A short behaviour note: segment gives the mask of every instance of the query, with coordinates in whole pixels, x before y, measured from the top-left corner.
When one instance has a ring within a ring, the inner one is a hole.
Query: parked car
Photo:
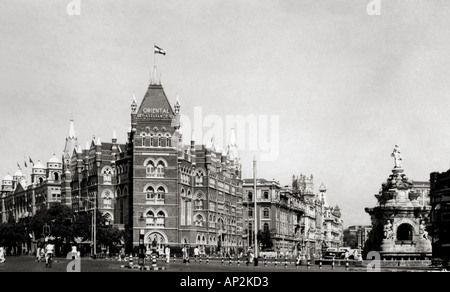
[[[267,258],[276,258],[277,256],[277,252],[274,250],[264,250],[259,253],[259,257],[264,258],[264,254],[266,257]]]
[[[336,251],[331,250],[327,250],[324,255],[323,258],[326,259],[330,259],[337,258],[338,252]]]

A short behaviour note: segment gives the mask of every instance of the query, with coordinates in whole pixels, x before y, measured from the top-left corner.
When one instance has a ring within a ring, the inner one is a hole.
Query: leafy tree
[[[125,232],[120,230],[115,226],[109,225],[102,225],[98,227],[96,236],[98,243],[99,244],[108,248],[109,248],[109,250],[110,254],[114,254],[118,252],[118,250],[117,246],[121,244],[121,242],[124,238],[125,234]]]
[[[25,229],[23,224],[17,223],[12,220],[8,220],[8,222],[0,224],[0,244],[6,246],[9,251],[14,250],[17,254],[16,246],[20,246],[24,243],[26,239],[25,234]]]
[[[48,234],[44,234],[44,225],[50,233],[50,236],[55,242],[56,255],[59,255],[59,251],[62,245],[65,245],[67,250],[69,244],[73,241],[74,235],[73,229],[71,225],[74,217],[74,213],[71,208],[60,203],[52,203],[48,209],[44,208],[40,209],[36,213],[31,219],[29,223],[30,228],[34,231],[35,237],[40,239],[42,242]]]
[[[262,250],[267,249],[269,249],[273,247],[273,243],[271,237],[270,231],[269,230],[265,230],[263,231],[259,230],[257,234],[257,238],[259,243],[261,244],[261,248]]]

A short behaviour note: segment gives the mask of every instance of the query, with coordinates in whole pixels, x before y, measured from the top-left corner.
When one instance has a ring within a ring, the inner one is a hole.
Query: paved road
[[[98,259],[94,260],[88,257],[80,259],[80,272],[148,272],[158,273],[177,272],[248,272],[252,273],[277,272],[341,272],[345,273],[354,272],[366,272],[366,268],[350,266],[346,269],[345,265],[337,265],[333,268],[329,265],[323,265],[321,270],[318,265],[311,265],[310,268],[304,265],[297,267],[293,262],[289,262],[287,266],[282,262],[278,262],[276,267],[274,262],[268,262],[266,267],[261,260],[258,266],[251,265],[247,266],[243,261],[238,265],[236,261],[232,261],[231,266],[227,260],[222,264],[221,260],[210,260],[208,265],[205,260],[195,262],[193,258],[189,264],[182,263],[180,259],[172,260],[169,264],[162,261],[157,261],[157,267],[163,267],[165,270],[141,270],[137,268],[131,269],[128,268],[129,263],[126,261],[120,261],[112,259]],[[0,272],[67,272],[67,267],[71,260],[63,258],[56,258],[51,268],[45,267],[45,262],[36,262],[34,256],[13,256],[7,257],[5,263],[0,263]],[[419,268],[403,267],[384,267],[381,271],[397,272],[408,271],[406,272],[419,271],[435,271],[437,270],[424,267]],[[146,261],[145,266],[152,267],[151,261]],[[133,264],[138,264],[136,259]]]
[[[297,267],[290,261],[286,267],[284,262],[278,262],[276,266],[273,262],[268,262],[266,266],[261,260],[258,266],[250,265],[247,266],[244,261],[239,263],[232,261],[231,266],[228,260],[223,262],[220,260],[210,260],[208,265],[205,260],[195,262],[193,258],[189,264],[182,263],[180,259],[176,259],[174,263],[173,258],[169,264],[162,261],[157,261],[157,267],[164,267],[166,270],[152,270],[152,272],[289,272],[306,272],[313,271],[342,272],[360,271],[362,268],[349,267],[348,271],[346,270],[345,266],[337,266],[333,269],[329,266],[324,266],[320,270],[318,266],[312,265],[308,268],[304,265]],[[0,272],[66,272],[67,267],[71,260],[60,258],[56,258],[51,268],[45,267],[45,262],[36,262],[33,256],[22,255],[24,256],[11,256],[6,258],[6,262],[0,264]],[[121,261],[110,259],[98,259],[94,260],[88,257],[86,258],[81,258],[80,265],[81,272],[150,272],[147,270],[131,269],[127,268],[129,264],[127,261]],[[152,267],[151,261],[146,261],[144,266]],[[138,264],[135,259],[134,264]]]

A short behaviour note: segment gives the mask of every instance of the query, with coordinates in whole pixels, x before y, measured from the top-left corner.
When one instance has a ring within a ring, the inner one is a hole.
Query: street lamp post
[[[91,238],[93,246],[93,257],[95,260],[96,256],[96,208],[97,210],[96,202],[96,198],[92,201],[82,197],[79,197],[82,199],[92,204],[93,202],[94,206],[91,210],[92,210],[92,226],[91,233],[92,231]]]
[[[255,252],[254,265],[257,266],[258,266],[258,246],[257,233],[258,229],[257,218],[258,213],[257,210],[257,187],[256,168],[256,158],[255,156],[253,161],[254,181],[254,197],[253,195],[254,201],[254,220],[255,224],[254,233],[254,240]]]

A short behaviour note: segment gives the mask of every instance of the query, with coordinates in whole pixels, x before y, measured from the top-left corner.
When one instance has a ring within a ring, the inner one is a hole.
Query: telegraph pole
[[[253,165],[254,186],[254,197],[253,195],[254,201],[254,219],[255,223],[254,234],[254,243],[255,249],[254,247],[255,252],[254,265],[258,267],[258,246],[257,233],[258,229],[257,220],[257,213],[258,215],[257,208],[257,187],[256,168],[256,156],[254,156]]]

